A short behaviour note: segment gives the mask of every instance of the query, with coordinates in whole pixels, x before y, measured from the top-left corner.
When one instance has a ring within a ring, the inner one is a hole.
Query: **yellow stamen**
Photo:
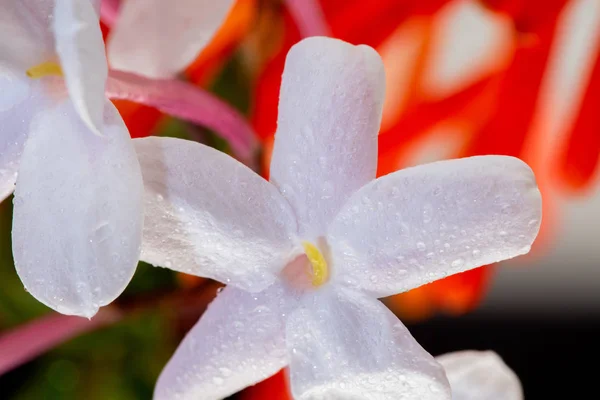
[[[27,76],[33,79],[36,79],[51,75],[58,76],[62,76],[63,74],[60,65],[54,62],[45,62],[31,68],[26,71]]]
[[[327,262],[318,248],[309,242],[305,241],[302,243],[306,254],[312,266],[312,285],[316,287],[320,286],[326,282],[329,274]]]

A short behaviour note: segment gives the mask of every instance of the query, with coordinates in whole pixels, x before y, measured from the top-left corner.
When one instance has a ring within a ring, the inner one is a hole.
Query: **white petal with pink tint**
[[[92,132],[98,134],[102,131],[105,97],[105,85],[108,73],[108,68],[105,55],[104,44],[99,24],[99,17],[92,3],[88,0],[56,0],[53,28],[56,42],[56,50],[59,57],[66,84],[71,98],[81,118]]]
[[[94,10],[99,17],[100,13],[100,12],[102,0],[90,0],[90,4],[91,3]]]
[[[518,377],[503,361],[497,354],[491,351],[478,351],[470,350],[450,353],[436,357],[436,359],[444,368],[452,390],[453,400],[523,400],[523,391]]]
[[[218,150],[191,141],[169,138],[147,138],[133,140],[142,168],[145,187],[145,214],[146,228],[143,237],[142,259],[152,264],[218,280],[251,291],[259,291],[269,286],[292,255],[296,226],[292,210],[275,187],[247,167]]]
[[[378,297],[399,293],[459,272],[526,254],[538,233],[541,221],[541,198],[531,169],[517,158],[501,156],[484,156],[438,162],[401,170],[378,179],[362,188],[347,202],[329,230],[328,236],[334,262],[339,267],[337,278],[351,286],[365,290]]]
[[[119,16],[108,40],[108,52],[111,68],[136,73],[153,78],[172,78],[194,60],[211,39],[224,20],[234,1],[230,0],[129,0],[122,4]]]
[[[136,156],[127,130],[115,107],[107,100],[102,132],[104,137],[93,135],[79,117],[72,103],[67,101],[38,110],[29,128],[29,135],[22,154],[15,194],[12,238],[15,263],[18,274],[26,288],[37,300],[62,313],[90,317],[94,315],[100,306],[108,304],[122,292],[134,273],[139,258],[142,223],[142,180]]]
[[[290,360],[290,377],[292,392],[296,400],[344,399],[369,399],[380,400],[391,399],[450,400],[450,392],[443,369],[415,340],[403,324],[379,301],[346,289],[329,287],[320,290],[302,300],[299,308],[292,312],[287,323],[287,343]]]
[[[337,40],[313,37],[296,44],[290,51],[287,58],[281,88],[278,123],[271,163],[270,178],[293,207],[298,219],[300,234],[308,238],[323,233],[348,197],[375,177],[377,162],[377,136],[381,119],[385,87],[384,71],[381,59],[372,48],[365,46],[356,46]]]
[[[54,54],[54,43],[51,32],[50,27],[54,4],[54,0],[0,0],[0,72],[4,67],[11,68],[20,73],[22,78],[26,78],[25,71],[36,65],[49,60]]]
[[[287,357],[285,344],[283,314],[285,310],[279,286],[274,286],[259,294],[251,294],[232,287],[226,287],[209,306],[198,322],[187,335],[159,377],[154,396],[154,400],[212,400],[226,397],[246,387],[257,383],[273,375],[287,364]]]
[[[22,79],[15,76],[11,70],[0,70],[0,89],[0,93],[5,93],[6,97],[0,96],[0,134],[4,137],[0,144],[0,201],[2,201],[13,192],[24,144],[29,133],[32,117],[40,110],[47,106],[49,100],[36,84],[32,84],[26,79]]]

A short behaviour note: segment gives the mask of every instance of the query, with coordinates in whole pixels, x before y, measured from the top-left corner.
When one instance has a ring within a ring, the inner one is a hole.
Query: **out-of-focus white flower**
[[[527,253],[540,227],[541,199],[531,169],[517,158],[497,156],[477,157],[440,162],[400,171],[375,180],[377,161],[377,139],[385,87],[382,62],[373,49],[324,38],[308,38],[293,47],[287,58],[281,89],[278,126],[268,182],[228,156],[201,144],[176,139],[154,138],[134,140],[145,183],[145,219],[141,258],[153,264],[218,280],[228,284],[184,340],[158,380],[155,399],[219,399],[266,378],[288,365],[293,396],[298,399],[450,399],[450,390],[442,367],[414,340],[406,328],[377,298],[402,292],[455,273]]]
[[[193,61],[212,38],[234,4],[234,0],[127,0],[121,5],[121,9],[108,41],[108,56],[112,68],[123,71],[132,72],[152,78],[170,78],[183,70]]]
[[[14,189],[13,252],[17,271],[27,290],[41,302],[62,313],[92,317],[100,307],[110,302],[120,294],[133,275],[139,256],[143,215],[142,180],[138,162],[128,131],[117,111],[103,93],[108,71],[98,19],[99,0],[0,0],[0,195],[4,200]]]
[[[435,358],[444,368],[451,387],[453,400],[523,400],[523,391],[518,377],[503,361],[494,351],[470,351],[451,352]]]

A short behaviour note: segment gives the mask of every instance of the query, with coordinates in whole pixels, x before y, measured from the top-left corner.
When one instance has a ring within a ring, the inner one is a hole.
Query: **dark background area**
[[[557,399],[572,399],[595,398],[596,384],[598,377],[598,361],[600,357],[600,315],[593,315],[576,317],[523,315],[518,317],[492,316],[475,313],[457,318],[438,318],[416,325],[409,325],[410,330],[419,343],[431,353],[437,355],[453,351],[471,349],[496,351],[521,379],[526,400]]]

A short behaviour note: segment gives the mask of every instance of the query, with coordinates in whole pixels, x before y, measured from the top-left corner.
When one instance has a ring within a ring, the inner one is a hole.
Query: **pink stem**
[[[286,4],[290,12],[297,24],[301,34],[303,37],[320,36],[330,36],[330,30],[324,16],[318,0],[286,0]]]
[[[114,23],[117,18],[120,5],[121,1],[119,0],[102,0],[100,12],[100,17],[103,22],[110,28]]]
[[[125,72],[112,70],[109,74],[106,86],[106,93],[109,98],[129,100],[138,103],[155,107],[167,114],[210,128],[219,134],[228,141],[237,157],[248,165],[252,165],[254,161],[254,155],[257,145],[254,132],[244,117],[232,107],[205,90],[185,82],[174,79],[151,79]]]
[[[119,313],[109,309],[103,309],[90,320],[84,318],[53,313],[17,327],[12,330],[0,335],[0,375],[29,361],[51,349],[73,338],[98,327],[112,323],[120,318]]]

